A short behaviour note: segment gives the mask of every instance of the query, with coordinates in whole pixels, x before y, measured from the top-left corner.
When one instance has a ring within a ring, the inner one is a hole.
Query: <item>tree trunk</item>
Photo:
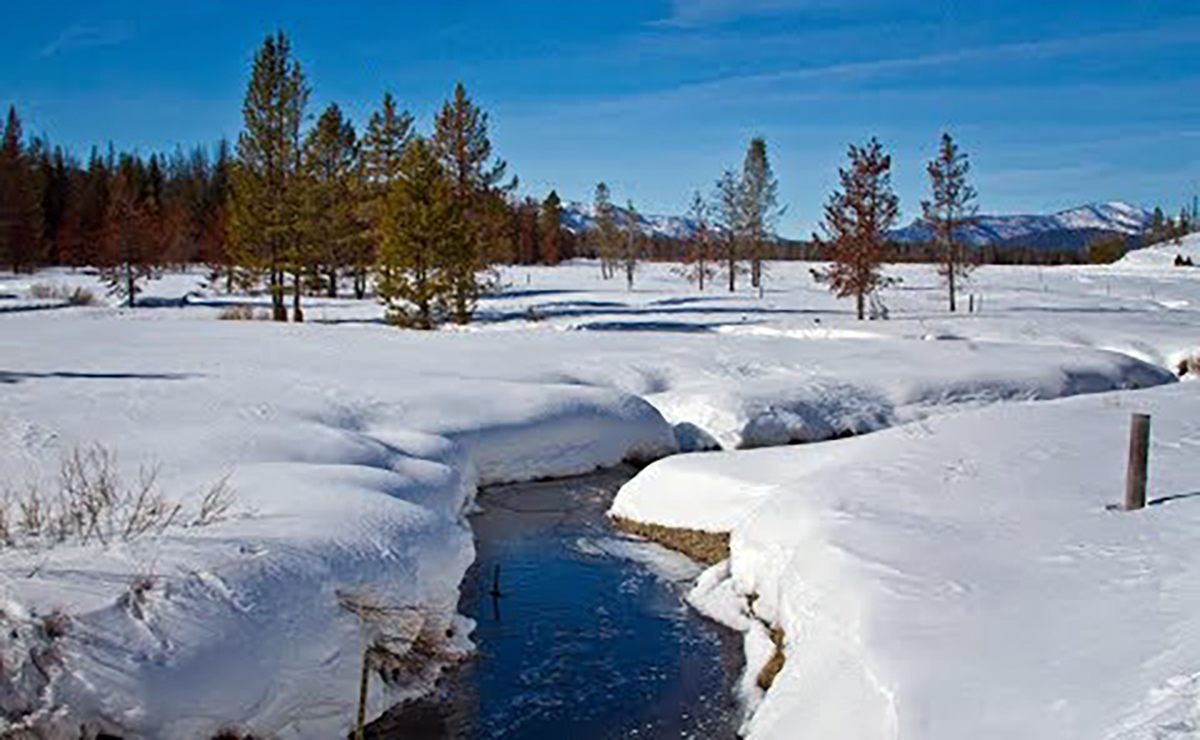
[[[287,322],[287,317],[286,306],[284,300],[284,291],[282,271],[273,267],[269,278],[272,303],[273,320],[277,322]]]
[[[338,276],[336,267],[330,266],[327,277],[328,281],[327,292],[327,297],[335,300],[338,296]]]
[[[367,279],[365,269],[360,266],[356,271],[354,281],[354,288],[356,299],[361,300],[365,298]]]
[[[956,313],[956,293],[955,278],[956,266],[952,251],[951,257],[947,266],[948,270],[949,302],[949,308],[952,313]]]
[[[303,271],[298,269],[294,274],[293,279],[293,305],[292,320],[297,323],[304,322],[304,315],[301,304],[304,278],[303,277]]]
[[[856,293],[857,318],[860,322],[865,319],[865,295],[862,291]]]

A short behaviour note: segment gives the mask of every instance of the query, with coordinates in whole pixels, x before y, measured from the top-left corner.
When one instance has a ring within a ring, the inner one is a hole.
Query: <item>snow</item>
[[[1200,475],[1200,401],[1191,383],[1138,392],[1036,404],[1012,404],[943,417],[865,437],[809,447],[677,457],[657,464],[620,492],[616,508],[626,515],[695,528],[733,524],[728,594],[756,595],[755,614],[786,629],[788,664],[748,725],[749,737],[932,738],[1164,738],[1169,727],[1195,726],[1196,622],[1199,510],[1191,503]],[[1162,503],[1136,515],[1107,510],[1122,498],[1129,411],[1150,412],[1154,420],[1150,498]],[[694,488],[696,478],[712,477],[711,490]]]
[[[34,477],[51,486],[63,452],[98,441],[116,450],[125,480],[157,462],[165,495],[194,509],[204,489],[228,473],[238,500],[226,520],[105,546],[72,544],[0,550],[4,626],[17,630],[1,645],[0,705],[12,718],[41,706],[64,727],[97,720],[130,736],[191,739],[231,723],[282,738],[343,735],[356,706],[361,650],[371,640],[407,645],[417,633],[442,636],[443,658],[469,653],[470,624],[457,613],[459,583],[475,556],[467,519],[478,485],[576,474],[620,462],[658,460],[624,488],[613,510],[642,520],[733,533],[733,561],[702,574],[690,600],[706,612],[751,633],[743,698],[752,709],[750,736],[1097,737],[1157,712],[1163,723],[1193,721],[1181,704],[1200,659],[1189,641],[1186,499],[1133,519],[1103,511],[1119,490],[1123,421],[1131,407],[1155,409],[1155,494],[1187,493],[1194,384],[1173,382],[1177,360],[1197,354],[1198,274],[1159,263],[1103,268],[983,268],[967,290],[984,299],[981,313],[950,315],[929,267],[896,267],[903,285],[887,294],[893,321],[861,323],[810,278],[808,264],[770,265],[766,297],[694,292],[665,265],[646,265],[632,293],[582,261],[560,267],[506,269],[507,290],[483,302],[476,327],[422,334],[384,327],[377,304],[343,299],[308,300],[305,326],[215,320],[226,305],[265,298],[211,296],[198,273],[172,273],[146,287],[150,308],[32,306],[27,291],[34,282],[100,289],[95,276],[63,270],[1,279],[0,322],[0,477],[15,487]],[[772,647],[762,619],[785,628],[794,659],[765,697],[753,684]],[[49,685],[30,657],[47,646],[36,621],[57,608],[71,617]],[[372,680],[371,713],[429,688],[433,665],[389,688]],[[352,604],[387,607],[388,620],[363,624]],[[1125,609],[1154,633],[1121,638]],[[1045,629],[1019,645],[1025,612]],[[1066,607],[1076,603],[1097,618],[1081,623]],[[1066,702],[1049,718],[1044,704],[1053,695]],[[669,457],[680,450],[717,449],[724,452]],[[582,545],[639,551],[617,541]],[[758,594],[752,617],[740,596]]]

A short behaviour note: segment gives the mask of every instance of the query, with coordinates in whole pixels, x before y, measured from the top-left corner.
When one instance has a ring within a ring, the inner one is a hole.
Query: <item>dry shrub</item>
[[[47,493],[37,482],[29,481],[19,488],[4,487],[0,494],[0,543],[5,546],[32,545],[50,546],[69,542],[106,545],[119,541],[129,542],[148,535],[160,535],[171,526],[206,526],[225,518],[235,502],[236,496],[225,475],[202,498],[196,514],[188,521],[181,504],[167,499],[159,487],[159,466],[141,466],[136,483],[127,483],[121,478],[115,453],[101,444],[76,448],[63,455],[55,488]]]
[[[227,474],[209,488],[203,497],[195,518],[191,522],[192,526],[206,526],[225,519],[236,501],[236,494],[234,490],[229,484],[230,475]]]
[[[62,286],[39,283],[30,286],[29,293],[31,298],[41,300],[48,300],[58,298],[63,289]]]
[[[386,683],[396,685],[408,680],[430,677],[430,672],[454,658],[448,647],[452,634],[435,628],[437,620],[431,619],[423,608],[411,606],[391,606],[382,604],[370,596],[358,593],[338,592],[339,605],[360,619],[365,630],[372,635],[364,656],[368,666]]]
[[[234,304],[226,307],[218,314],[218,319],[228,321],[250,321],[261,320],[262,317],[253,305],[245,304]]]
[[[96,301],[94,293],[86,288],[80,287],[71,288],[67,286],[54,284],[34,284],[29,288],[29,293],[32,298],[42,300],[59,300],[73,306],[81,306],[94,305]]]

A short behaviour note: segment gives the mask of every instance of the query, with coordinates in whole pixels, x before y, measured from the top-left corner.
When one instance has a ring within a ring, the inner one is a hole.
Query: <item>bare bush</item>
[[[56,300],[63,301],[72,306],[79,306],[94,305],[96,301],[94,293],[86,288],[80,287],[71,288],[67,286],[58,284],[39,284],[31,285],[29,292],[31,298],[42,300]]]
[[[266,314],[261,314],[254,306],[247,304],[235,304],[224,307],[218,315],[218,320],[233,321],[247,321],[264,320]]]
[[[129,542],[149,535],[159,535],[172,526],[207,526],[227,516],[237,498],[227,475],[211,487],[202,498],[196,514],[189,519],[182,504],[168,499],[159,487],[160,468],[156,465],[140,467],[136,483],[128,484],[122,480],[115,453],[101,444],[77,448],[63,455],[55,489],[48,495],[37,482],[30,481],[18,489],[7,488],[0,495],[0,541],[4,546],[33,545],[49,546],[70,542],[107,545],[117,541]]]
[[[236,494],[229,484],[230,475],[228,474],[212,485],[202,498],[196,517],[191,521],[192,526],[206,526],[226,518],[236,500]]]

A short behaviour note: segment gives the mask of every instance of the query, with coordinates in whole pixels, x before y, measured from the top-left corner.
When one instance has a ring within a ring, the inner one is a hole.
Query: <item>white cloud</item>
[[[84,48],[118,45],[133,38],[132,30],[126,23],[117,21],[96,25],[74,24],[66,28],[54,39],[45,45],[41,51],[41,56],[48,57]]]

